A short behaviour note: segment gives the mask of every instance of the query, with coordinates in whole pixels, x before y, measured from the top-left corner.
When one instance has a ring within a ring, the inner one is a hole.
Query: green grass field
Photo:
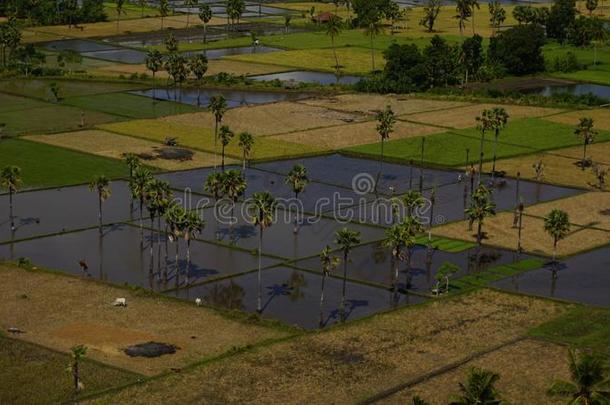
[[[67,369],[71,360],[71,355],[53,351],[30,343],[4,337],[0,337],[0,403],[7,404],[26,404],[59,403],[74,400],[74,394],[71,375]],[[85,359],[81,364],[81,381],[85,387],[81,395],[89,394],[116,386],[127,384],[136,380],[141,377],[134,373],[110,367]]]
[[[68,98],[62,102],[75,107],[131,118],[150,118],[199,111],[196,107],[181,103],[165,101],[157,101],[154,105],[151,98],[127,93],[110,93],[97,95]]]
[[[574,127],[567,125],[554,123],[536,118],[528,118],[512,121],[500,134],[497,152],[498,158],[503,158],[570,146],[580,145],[580,141],[574,134]],[[475,128],[471,129],[451,131],[440,134],[427,136],[425,142],[424,162],[438,165],[451,166],[465,165],[466,149],[470,149],[470,161],[477,162],[480,145],[480,134]],[[385,143],[385,156],[394,159],[407,161],[411,159],[419,161],[421,154],[421,137],[396,140]],[[349,147],[347,151],[365,155],[378,156],[380,152],[380,143]],[[487,133],[484,145],[484,161],[492,160],[493,146],[493,134]],[[596,141],[610,140],[610,132],[600,131]]]
[[[587,69],[569,73],[555,72],[551,73],[552,76],[571,80],[591,82],[602,84],[610,85],[610,46],[601,46],[596,49],[592,47],[580,48],[572,46],[551,44],[544,47],[543,51],[547,62],[551,62],[556,58],[565,54],[571,51],[576,56],[579,63],[586,65]],[[597,51],[597,64],[594,66],[595,54]]]
[[[9,80],[0,80],[0,92],[40,99],[47,101],[54,101],[49,85],[53,82],[57,83],[59,90],[59,96],[62,98],[87,95],[117,92],[141,88],[144,86],[136,84],[121,82],[80,81],[78,80],[53,80],[31,79],[13,79]]]
[[[22,187],[26,188],[47,187],[82,183],[87,182],[96,175],[104,174],[109,177],[114,178],[127,175],[127,170],[123,163],[119,161],[77,152],[44,144],[18,139],[5,139],[0,141],[0,161],[3,165],[15,165],[21,168],[23,182]]]

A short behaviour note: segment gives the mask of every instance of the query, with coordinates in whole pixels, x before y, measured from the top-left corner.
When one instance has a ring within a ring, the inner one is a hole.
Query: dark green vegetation
[[[74,391],[71,382],[70,373],[66,370],[70,363],[70,355],[54,351],[29,343],[22,341],[0,336],[0,403],[9,404],[19,404],[58,403],[69,401],[74,398]],[[88,394],[136,381],[141,377],[137,374],[101,364],[84,358],[80,365],[80,374],[85,386],[81,394]]]
[[[104,21],[108,18],[104,10],[103,0],[84,0],[81,2],[66,1],[61,9],[57,6],[57,2],[53,0],[44,0],[32,2],[27,0],[5,0],[0,5],[0,16],[9,15],[9,13],[23,19],[27,19],[30,23],[38,25],[71,24]]]
[[[478,287],[483,287],[493,282],[509,277],[515,276],[528,271],[538,269],[544,264],[544,260],[532,258],[533,259],[526,259],[513,264],[509,264],[493,267],[474,274],[465,276],[451,282],[451,286],[460,289]]]
[[[571,146],[579,145],[579,141],[574,134],[574,127],[534,118],[528,118],[512,121],[503,131],[498,144],[497,154],[498,158],[502,158]],[[480,132],[474,128],[462,130],[454,130],[440,134],[427,136],[425,140],[424,162],[437,165],[458,166],[466,164],[466,150],[470,149],[470,162],[476,162],[480,144]],[[391,141],[387,142],[385,155],[391,159],[406,161],[412,159],[418,162],[421,152],[421,137],[415,137]],[[347,151],[358,154],[378,156],[379,152],[379,144],[368,144],[347,149]],[[484,161],[492,160],[493,150],[493,134],[487,134],[484,146]],[[596,141],[610,140],[610,133],[601,130]]]
[[[23,181],[23,186],[27,188],[67,185],[88,182],[94,176],[102,173],[111,178],[121,177],[127,175],[127,169],[121,162],[109,159],[68,150],[34,142],[18,139],[6,139],[0,141],[0,160],[5,165],[16,165],[22,169]]]

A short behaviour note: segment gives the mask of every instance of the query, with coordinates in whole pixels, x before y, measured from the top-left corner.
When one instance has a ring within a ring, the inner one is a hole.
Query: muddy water
[[[262,317],[277,319],[287,323],[310,329],[319,327],[320,311],[319,304],[321,288],[321,276],[288,268],[272,268],[262,272]],[[257,290],[257,272],[226,280],[210,283],[171,293],[172,295],[189,300],[200,298],[212,305],[252,312],[256,312]],[[360,284],[348,282],[346,287],[346,320],[354,320],[392,307],[392,293],[386,290]],[[327,278],[325,285],[325,304],[322,316],[324,327],[341,321],[339,309],[341,297],[342,281],[335,278]],[[411,295],[407,296],[400,295],[397,305],[404,305],[422,302],[423,298]]]
[[[562,299],[600,306],[610,307],[610,247],[605,247],[562,260],[557,266],[557,277],[553,277],[553,265],[549,262],[541,269],[525,273],[518,276],[512,277],[496,282],[494,286],[507,290]]]

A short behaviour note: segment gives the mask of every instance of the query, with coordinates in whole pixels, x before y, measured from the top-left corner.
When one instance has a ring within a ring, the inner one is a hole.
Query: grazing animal
[[[82,271],[86,272],[88,270],[88,266],[85,260],[83,259],[78,262],[80,267]]]
[[[127,307],[127,305],[126,298],[116,298],[113,304],[114,306],[118,306]]]
[[[195,303],[197,306],[201,306],[202,304],[202,300],[201,298],[197,298],[195,299]]]

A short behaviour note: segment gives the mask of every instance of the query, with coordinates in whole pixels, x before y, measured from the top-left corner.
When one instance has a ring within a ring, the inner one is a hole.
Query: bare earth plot
[[[541,405],[550,405],[558,403],[557,398],[549,397],[546,393],[551,384],[557,379],[569,380],[569,371],[567,365],[568,351],[566,347],[552,343],[533,340],[523,340],[497,350],[467,363],[452,371],[439,375],[405,390],[399,392],[389,398],[384,399],[384,403],[409,403],[416,394],[431,404],[449,404],[452,395],[459,393],[459,383],[465,381],[468,371],[472,367],[482,368],[498,373],[501,377],[495,387],[502,393],[502,398],[512,404],[529,404],[535,397],[535,403]]]
[[[195,151],[192,158],[187,160],[166,159],[158,156],[162,149],[168,149],[162,144],[99,130],[80,131],[49,135],[42,135],[25,137],[29,140],[80,151],[117,159],[122,159],[126,153],[155,157],[151,159],[144,158],[146,164],[166,170],[180,170],[211,166],[215,161],[213,154]]]
[[[510,176],[516,176],[519,171],[522,177],[528,179],[534,179],[535,175],[534,164],[541,160],[544,166],[544,174],[543,181],[556,184],[580,187],[597,187],[598,183],[593,171],[590,169],[582,170],[577,164],[582,160],[583,149],[582,145],[568,148],[555,150],[546,153],[542,153],[500,160],[497,163],[497,170],[505,171]],[[591,144],[587,148],[587,154],[592,160],[605,166],[610,166],[610,142]],[[484,163],[484,170],[491,171],[491,163]]]
[[[591,192],[576,196],[536,205],[525,208],[525,214],[523,218],[522,245],[525,251],[537,254],[552,255],[552,238],[545,232],[543,218],[553,209],[560,209],[567,212],[573,225],[570,234],[563,240],[559,242],[557,251],[559,255],[569,255],[610,243],[610,193],[604,192]],[[483,242],[488,244],[513,249],[517,247],[518,229],[512,228],[513,220],[513,213],[503,212],[494,217],[486,219],[483,230],[487,237]],[[436,228],[433,233],[439,235],[466,240],[476,240],[476,226],[473,231],[468,231],[468,221],[461,221]]]
[[[366,398],[382,390],[392,388],[410,379],[449,363],[462,359],[473,353],[491,348],[520,336],[531,327],[562,313],[567,307],[553,302],[485,290],[377,316],[363,321],[254,350],[175,375],[128,388],[111,396],[99,399],[103,403],[149,403],[162,401],[168,403],[212,402],[223,403],[271,403],[281,398],[300,403],[352,403]]]
[[[476,117],[480,115],[483,110],[498,107],[503,107],[512,119],[531,117],[540,117],[556,113],[562,110],[550,108],[524,106],[489,104],[477,104],[448,110],[440,114],[436,112],[427,112],[409,115],[404,119],[420,123],[437,125],[452,128],[468,128],[476,126]]]
[[[337,149],[352,146],[377,142],[380,140],[379,136],[376,129],[377,124],[376,120],[362,123],[349,124],[331,127],[271,136],[270,139],[276,139],[331,149]],[[394,131],[391,135],[391,139],[399,139],[427,135],[445,131],[440,128],[400,121],[397,121],[394,127]]]
[[[0,266],[0,294],[3,298],[3,303],[0,307],[0,325],[4,331],[11,326],[25,331],[19,338],[65,352],[75,345],[84,344],[89,347],[87,357],[144,374],[151,375],[221,354],[232,348],[285,336],[286,332],[226,318],[217,312],[191,304],[143,294],[95,282],[35,271],[28,271],[14,267]],[[152,340],[176,345],[180,348],[175,354],[147,359],[141,357],[129,358],[121,349],[133,344],[144,343]],[[118,297],[125,297],[129,305],[125,308],[113,307],[112,302]]]
[[[610,108],[603,108],[599,109],[575,111],[544,118],[552,121],[576,126],[579,122],[579,118],[586,117],[593,118],[595,128],[599,129],[608,130],[610,131]]]
[[[470,105],[469,103],[454,101],[444,101],[412,98],[408,96],[401,96],[365,94],[345,94],[327,98],[313,98],[301,101],[301,103],[353,113],[373,115],[382,110],[389,105],[397,116],[422,112],[441,110]]]

